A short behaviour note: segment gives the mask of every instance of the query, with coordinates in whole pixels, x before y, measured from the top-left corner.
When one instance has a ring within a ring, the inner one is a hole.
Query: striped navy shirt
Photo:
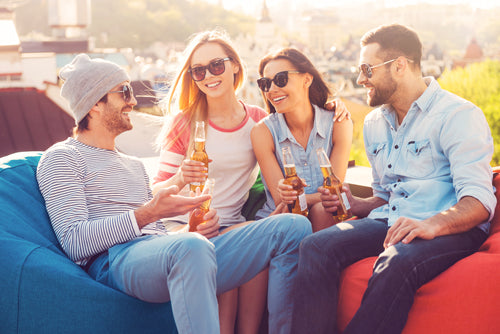
[[[103,149],[86,145],[72,138],[51,146],[43,155],[37,169],[37,179],[55,233],[63,249],[72,260],[81,265],[85,264],[91,256],[98,254],[117,244],[126,242],[133,239],[141,234],[133,211],[151,199],[152,195],[147,174],[143,164],[139,159],[122,154],[116,151]]]

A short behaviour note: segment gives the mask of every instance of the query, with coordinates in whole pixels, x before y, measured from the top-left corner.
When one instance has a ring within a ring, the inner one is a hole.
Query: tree
[[[445,71],[440,78],[439,82],[442,88],[454,93],[470,101],[483,110],[491,130],[495,145],[495,149],[491,164],[496,166],[500,164],[500,66],[500,62],[493,60],[486,60],[486,61],[471,64],[466,67]]]

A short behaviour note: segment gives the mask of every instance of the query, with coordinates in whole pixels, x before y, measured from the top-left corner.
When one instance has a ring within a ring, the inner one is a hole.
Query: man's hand
[[[219,230],[220,226],[218,220],[219,222],[219,217],[215,209],[211,208],[204,216],[204,222],[198,225],[197,228],[197,233],[199,233],[204,236],[208,239],[219,235]]]
[[[384,248],[387,248],[399,242],[407,244],[416,238],[428,240],[434,239],[437,235],[438,230],[436,224],[432,224],[429,220],[425,220],[421,221],[404,217],[399,217],[393,225],[389,229],[387,233],[386,237],[384,241]]]
[[[332,194],[329,190],[323,187],[319,187],[318,190],[322,204],[326,212],[335,213],[340,205],[340,199],[336,194]],[[345,193],[352,208],[354,201],[354,199],[350,191],[349,187],[345,184],[343,184],[342,188]]]
[[[282,202],[286,204],[293,204],[297,198],[297,191],[293,189],[293,186],[285,183],[285,179],[280,179],[278,182],[278,187],[277,187],[280,197],[280,203]],[[303,187],[308,187],[304,179],[301,178],[300,180],[302,183]]]
[[[211,198],[211,195],[202,195],[194,197],[188,197],[177,195],[180,189],[176,186],[171,186],[171,187],[160,189],[153,198],[143,206],[134,211],[139,228],[141,228],[146,225],[159,219],[172,217],[184,214],[201,205],[205,201]]]

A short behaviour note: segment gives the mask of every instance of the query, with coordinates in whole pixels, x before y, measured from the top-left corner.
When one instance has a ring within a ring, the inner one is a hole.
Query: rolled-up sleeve
[[[443,145],[444,154],[448,157],[450,164],[450,169],[454,187],[458,201],[464,197],[469,196],[473,197],[480,201],[490,214],[489,221],[493,218],[496,200],[492,183],[492,172],[490,164],[494,148],[490,128],[482,111],[471,103],[467,102],[463,102],[460,106],[453,111],[449,113],[441,134],[441,141]]]

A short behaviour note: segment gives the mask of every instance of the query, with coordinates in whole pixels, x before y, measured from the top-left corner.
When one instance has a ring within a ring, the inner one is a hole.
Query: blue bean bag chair
[[[0,158],[0,319],[0,334],[23,333],[29,334],[38,333],[69,333],[73,334],[82,333],[177,333],[170,303],[158,304],[146,303],[95,281],[82,269],[68,258],[61,248],[52,229],[34,173],[42,152],[21,152]]]

